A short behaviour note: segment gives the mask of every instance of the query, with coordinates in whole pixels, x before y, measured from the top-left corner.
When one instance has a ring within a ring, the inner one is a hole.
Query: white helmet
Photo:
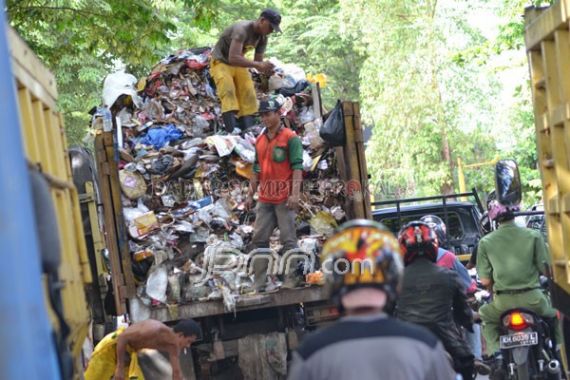
[[[135,76],[124,72],[115,72],[107,76],[104,81],[102,99],[103,97],[103,105],[111,108],[118,98],[122,95],[127,95],[131,97],[136,107],[140,107],[142,102],[136,91],[137,80]]]

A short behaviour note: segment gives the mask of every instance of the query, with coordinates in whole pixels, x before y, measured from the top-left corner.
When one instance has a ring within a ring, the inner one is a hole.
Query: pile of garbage
[[[131,114],[124,108],[118,115],[119,172],[124,218],[129,234],[129,245],[135,277],[138,282],[138,309],[152,305],[185,303],[222,298],[228,309],[233,309],[238,296],[252,291],[252,277],[246,268],[255,215],[244,207],[255,156],[255,141],[263,127],[259,124],[231,136],[224,132],[219,101],[209,71],[210,49],[190,49],[166,57],[155,66],[147,77],[139,80],[140,107]],[[317,254],[323,242],[336,226],[345,219],[343,185],[336,171],[334,152],[326,147],[318,132],[323,122],[313,108],[313,87],[300,67],[272,60],[277,69],[270,77],[252,72],[259,100],[274,94],[280,96],[283,104],[282,113],[286,124],[301,137],[304,149],[304,182],[297,222],[300,249]],[[281,248],[276,230],[270,246],[278,253]]]

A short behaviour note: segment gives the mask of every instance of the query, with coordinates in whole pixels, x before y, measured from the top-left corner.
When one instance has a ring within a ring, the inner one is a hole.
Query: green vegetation
[[[263,7],[272,6],[282,11],[284,34],[271,37],[268,55],[301,65],[308,73],[327,74],[328,85],[322,92],[328,108],[339,98],[361,101],[363,122],[374,131],[366,153],[376,199],[458,192],[457,159],[467,164],[489,161],[497,156],[515,158],[520,163],[527,205],[540,200],[532,110],[524,45],[522,16],[527,0],[491,1],[381,0],[275,0],[270,3],[257,0],[6,0],[10,22],[57,76],[61,109],[64,113],[69,143],[80,144],[89,122],[87,111],[99,102],[102,81],[107,73],[123,66],[137,76],[143,75],[163,56],[176,49],[214,44],[223,28],[238,19],[255,18]],[[493,187],[492,167],[466,170],[467,187],[488,191]],[[548,2],[534,1],[538,5]]]

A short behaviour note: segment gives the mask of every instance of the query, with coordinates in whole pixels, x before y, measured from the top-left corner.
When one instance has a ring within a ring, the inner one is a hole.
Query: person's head
[[[178,322],[173,328],[174,333],[176,334],[178,340],[178,344],[179,348],[184,348],[188,347],[197,340],[202,339],[202,330],[199,324],[195,321],[191,319],[186,319]]]
[[[273,32],[281,32],[280,26],[281,20],[281,15],[275,10],[269,8],[262,11],[256,23],[256,31],[260,34],[265,36],[270,34]]]
[[[445,224],[443,220],[439,217],[435,215],[425,215],[419,220],[425,223],[435,232],[438,239],[438,245],[443,248],[447,246],[447,229]]]
[[[517,206],[509,207],[503,205],[496,200],[489,201],[488,210],[488,215],[489,219],[494,221],[498,223],[502,223],[506,222],[511,221],[515,218],[514,212],[519,211],[520,207]]]
[[[282,106],[278,99],[268,99],[260,102],[259,109],[259,113],[262,123],[268,128],[275,128],[280,125],[281,117],[279,111]]]
[[[412,221],[403,226],[398,235],[398,240],[400,245],[400,249],[405,265],[409,265],[417,259],[420,258],[426,259],[432,262],[436,262],[438,251],[438,240],[434,230],[426,223],[419,221]]]
[[[380,223],[362,219],[357,219],[343,224],[324,244],[322,253],[323,269],[325,271],[327,284],[331,289],[333,297],[341,309],[346,310],[349,314],[363,311],[369,313],[383,310],[387,305],[396,301],[402,274],[403,266],[400,257],[398,243],[393,234]]]

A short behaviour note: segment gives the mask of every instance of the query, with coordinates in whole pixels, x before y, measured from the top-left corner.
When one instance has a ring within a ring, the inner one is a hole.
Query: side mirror
[[[519,171],[517,164],[514,160],[506,159],[508,160],[500,160],[496,165],[495,176],[496,192],[497,200],[503,205],[509,207],[520,204],[522,197],[522,190]]]

